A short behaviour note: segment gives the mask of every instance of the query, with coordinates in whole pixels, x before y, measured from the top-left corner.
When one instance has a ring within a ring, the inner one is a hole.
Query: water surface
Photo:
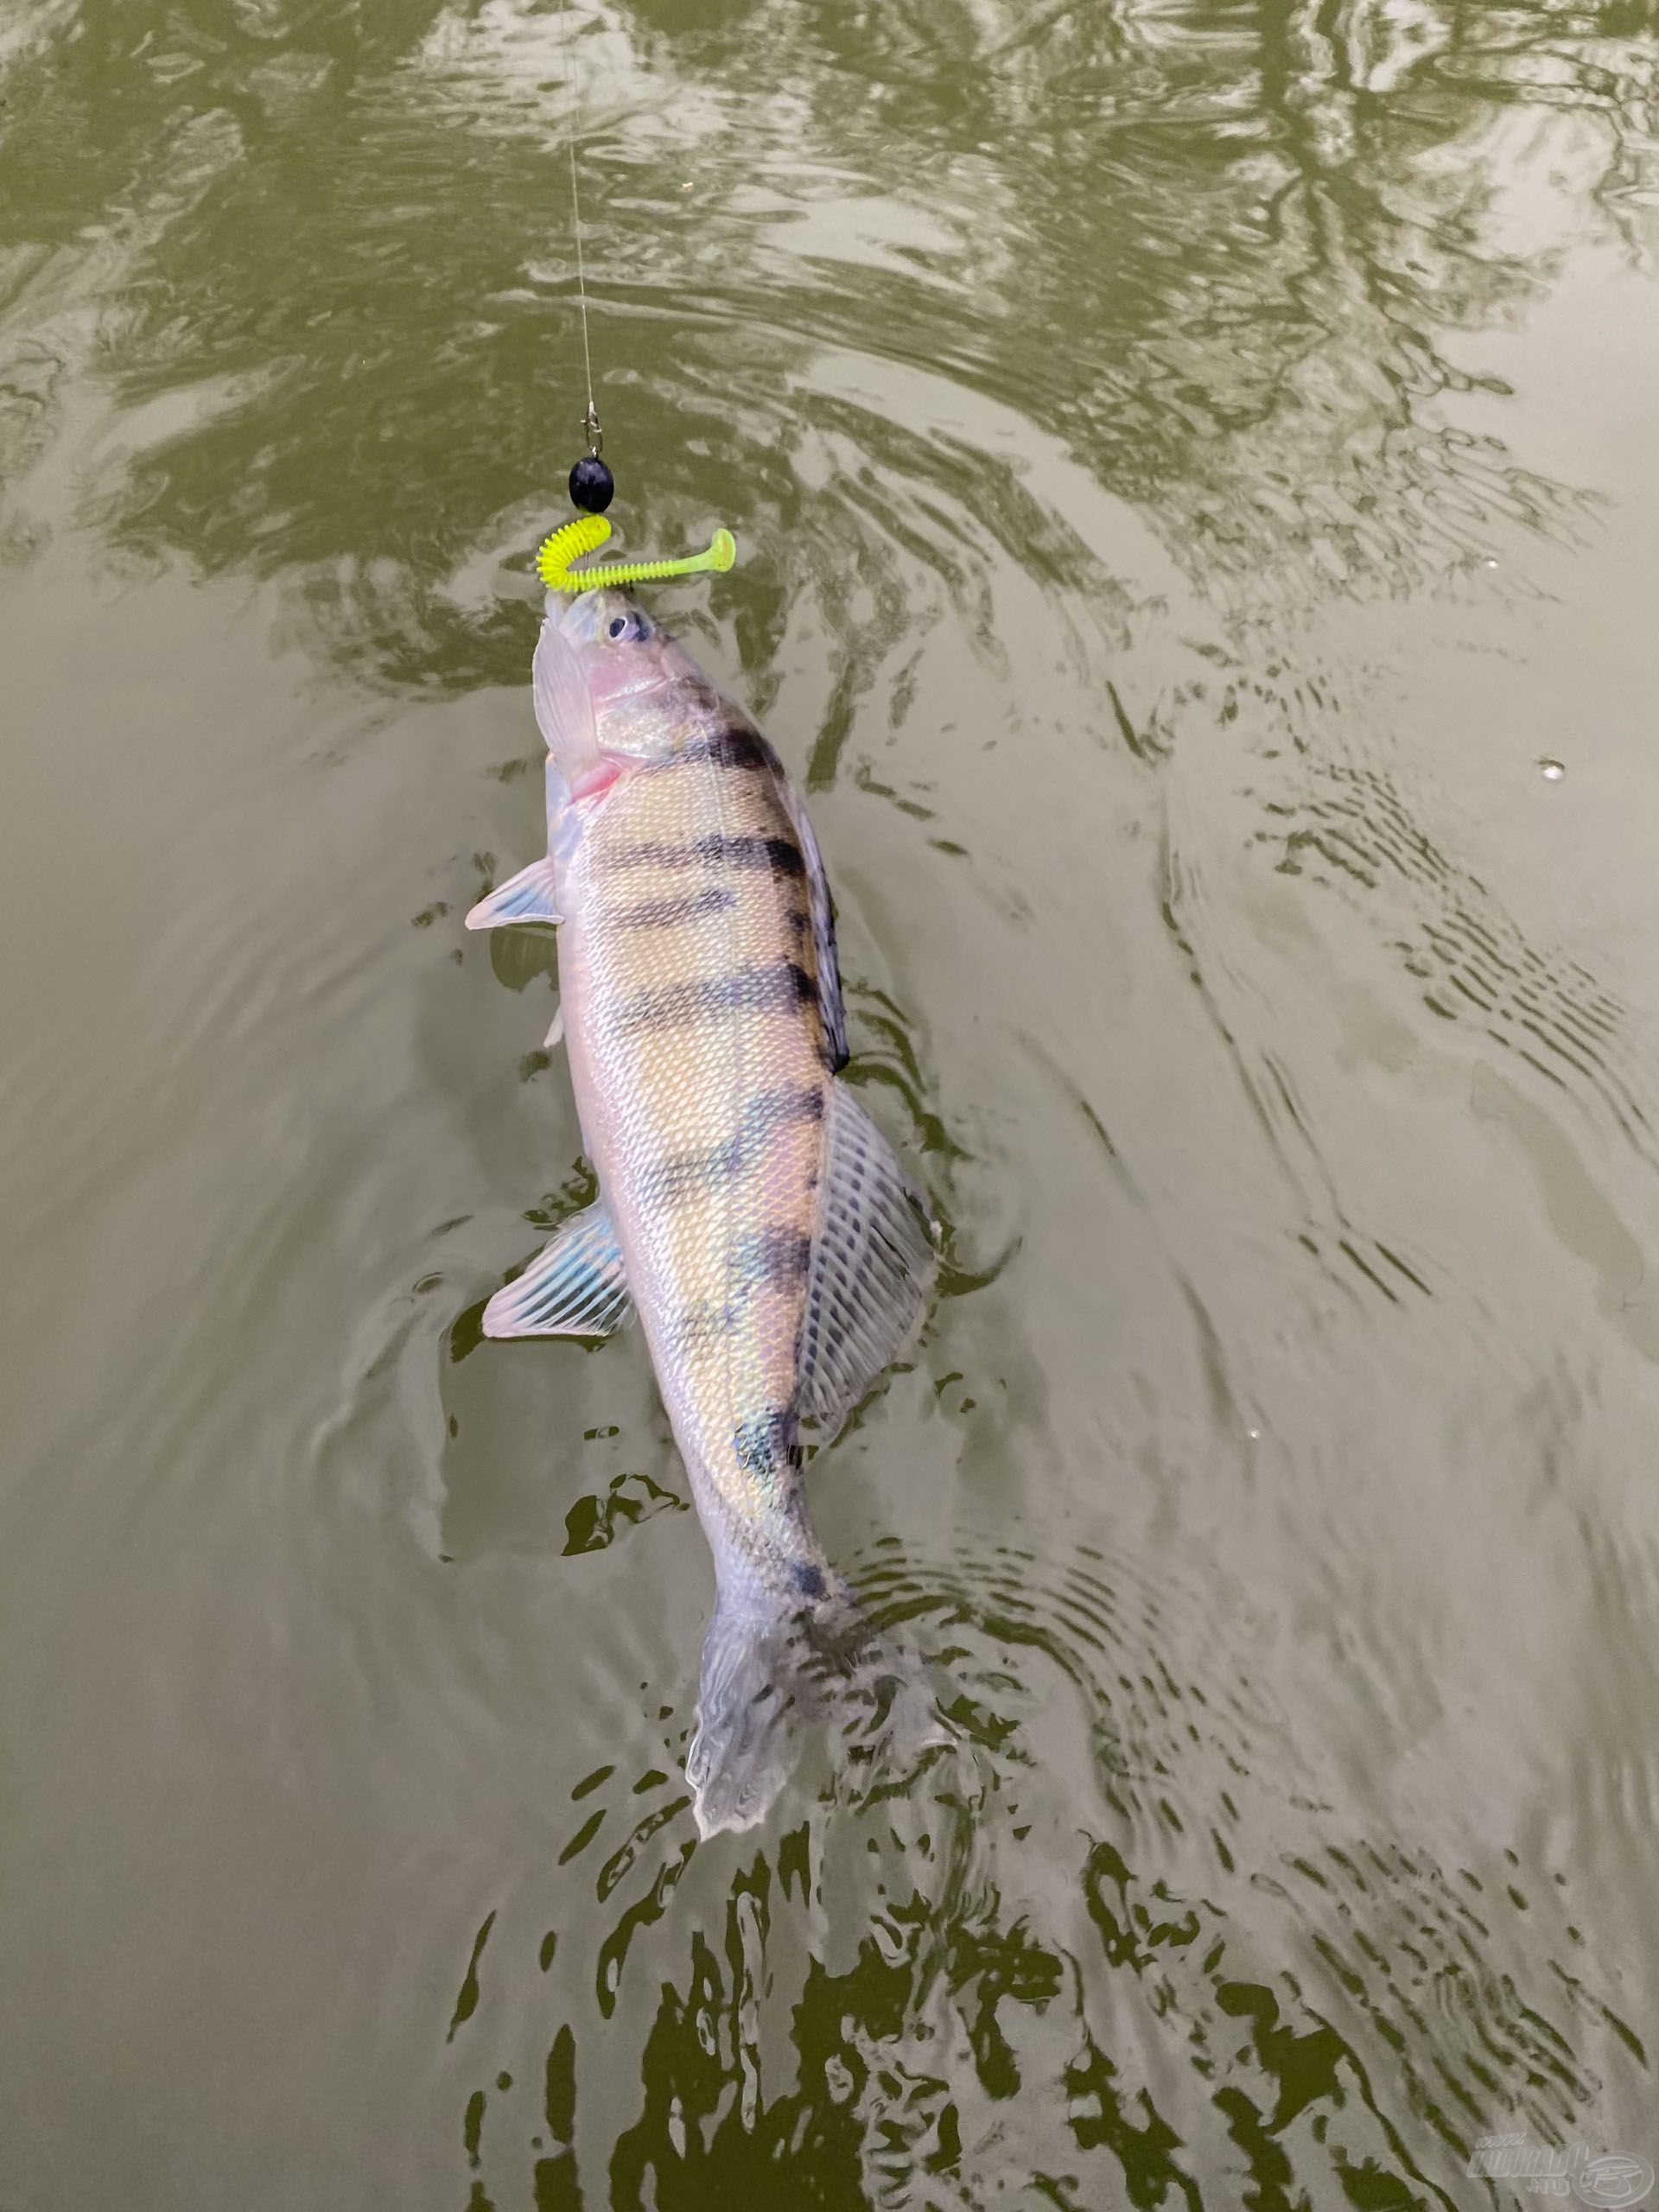
[[[476,0],[28,1],[0,28],[0,632],[6,741],[0,1176],[8,1423],[0,1481],[0,2198],[6,2212],[567,2212],[599,2208],[1444,2207],[1536,2201],[1468,2171],[1484,2135],[1656,2161],[1659,1247],[1659,753],[1653,742],[1659,529],[1659,25],[1651,0],[1049,4],[1026,0]],[[543,1052],[556,955],[535,932],[467,938],[466,907],[537,845],[531,548],[561,510],[582,395],[563,126],[575,109],[601,401],[630,550],[680,551],[729,523],[741,565],[655,601],[758,713],[808,794],[838,896],[857,1082],[923,1169],[948,1245],[925,1335],[811,1478],[831,1552],[955,1684],[958,1747],[896,1802],[836,1802],[810,1762],[764,1830],[697,1847],[681,1770],[711,1573],[636,1335],[603,1347],[480,1344],[480,1304],[589,1185],[562,1063]]]

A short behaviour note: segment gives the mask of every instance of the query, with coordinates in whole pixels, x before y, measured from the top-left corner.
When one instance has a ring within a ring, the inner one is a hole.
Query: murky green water
[[[1469,2170],[1482,2136],[1659,2161],[1655,1832],[1659,1803],[1659,18],[1651,2],[1048,4],[1046,0],[582,0],[569,27],[539,0],[22,1],[0,22],[0,587],[5,1433],[0,1522],[0,2198],[6,2212],[561,2212],[601,2208],[1448,2207],[1538,2201]],[[658,598],[766,725],[808,791],[838,893],[858,1074],[948,1223],[949,1266],[922,1344],[812,1478],[830,1548],[956,1681],[965,1746],[899,1804],[833,1806],[810,1766],[763,1832],[696,1848],[680,1770],[711,1575],[636,1335],[605,1348],[480,1345],[476,1314],[582,1169],[563,1062],[546,1058],[551,946],[463,935],[467,902],[537,842],[529,550],[562,506],[581,397],[561,103],[575,67],[602,410],[630,547],[677,551],[732,524],[741,568]]]

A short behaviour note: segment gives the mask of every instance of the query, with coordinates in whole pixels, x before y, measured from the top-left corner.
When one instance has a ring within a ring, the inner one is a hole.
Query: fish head
[[[537,715],[553,763],[570,789],[579,791],[604,763],[621,765],[666,759],[684,734],[688,709],[708,695],[709,685],[692,658],[626,590],[601,586],[549,604],[535,658],[533,681]]]

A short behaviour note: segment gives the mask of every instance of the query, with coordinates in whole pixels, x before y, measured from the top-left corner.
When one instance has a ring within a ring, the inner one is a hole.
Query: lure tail
[[[898,1777],[927,1748],[947,1740],[917,1654],[875,1627],[844,1585],[804,1605],[784,1605],[764,1591],[729,1584],[721,1588],[705,1640],[697,1722],[685,1767],[701,1836],[754,1827],[766,1816],[798,1761],[805,1724],[826,1725],[837,1770],[861,1789]]]

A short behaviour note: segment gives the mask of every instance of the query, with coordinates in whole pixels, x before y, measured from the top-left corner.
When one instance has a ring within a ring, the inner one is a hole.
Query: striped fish
[[[764,1817],[794,1762],[793,1713],[821,1713],[839,1726],[844,1756],[913,1750],[934,1734],[915,1662],[871,1629],[813,1534],[803,1492],[799,1422],[838,1423],[891,1359],[918,1316],[934,1265],[931,1222],[916,1187],[839,1073],[849,1058],[830,894],[814,833],[775,753],[756,728],[626,594],[603,588],[549,604],[534,662],[535,710],[546,742],[549,852],[475,906],[468,927],[559,922],[562,1023],[585,1143],[601,1192],[485,1310],[484,1333],[496,1337],[605,1334],[637,1311],[715,1562],[717,1587],[687,1770],[701,1833],[748,1827]]]

